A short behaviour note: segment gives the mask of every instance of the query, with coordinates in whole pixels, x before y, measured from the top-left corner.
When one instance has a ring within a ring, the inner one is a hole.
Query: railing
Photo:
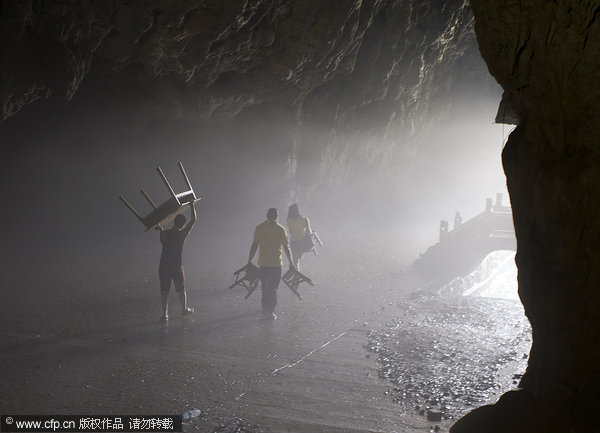
[[[494,205],[491,199],[487,199],[485,211],[463,223],[459,213],[456,214],[454,230],[448,230],[448,221],[440,221],[440,241],[431,247],[415,261],[415,267],[424,274],[436,278],[441,278],[445,275],[463,275],[476,267],[489,253],[499,250],[516,250],[516,244],[511,207],[502,206],[502,195],[498,194]]]

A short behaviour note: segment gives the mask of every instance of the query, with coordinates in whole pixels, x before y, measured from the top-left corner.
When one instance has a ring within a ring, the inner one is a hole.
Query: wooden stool
[[[180,193],[176,194],[159,166],[157,169],[158,173],[165,184],[171,196],[172,197],[158,207],[144,190],[140,190],[142,194],[150,204],[153,209],[150,213],[145,216],[141,216],[123,196],[118,197],[128,208],[144,225],[147,231],[168,224],[179,214],[183,213],[186,209],[185,205],[197,202],[201,199],[196,196],[181,162],[177,162],[188,189]]]
[[[321,240],[315,231],[312,231],[310,235],[312,239],[313,243],[313,248],[312,246],[311,250],[317,257],[318,253],[316,246],[318,243],[322,248],[323,244]]]
[[[282,280],[299,299],[303,299],[297,289],[301,283],[305,282],[313,286],[314,286],[310,278],[299,272],[293,269],[290,269],[283,275]]]
[[[248,292],[244,299],[248,299],[248,298],[254,291],[257,287],[260,275],[260,269],[256,266],[250,263],[245,266],[241,268],[234,272],[236,278],[234,283],[228,288],[231,289],[236,286],[240,286],[245,288]]]

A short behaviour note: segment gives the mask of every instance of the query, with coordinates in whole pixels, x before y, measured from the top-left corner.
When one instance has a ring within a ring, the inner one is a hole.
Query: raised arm
[[[189,204],[191,211],[191,218],[184,230],[187,236],[192,229],[196,221],[196,213],[195,206],[193,201],[192,200]]]

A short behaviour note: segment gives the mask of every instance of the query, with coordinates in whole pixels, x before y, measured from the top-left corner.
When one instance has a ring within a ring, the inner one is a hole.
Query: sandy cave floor
[[[190,303],[197,313],[187,318],[178,317],[175,294],[171,294],[171,319],[167,325],[159,324],[159,302],[155,268],[159,251],[151,251],[134,261],[130,250],[112,255],[100,250],[83,254],[41,252],[31,257],[12,256],[3,261],[9,298],[1,305],[0,362],[2,370],[0,394],[1,414],[178,414],[197,408],[202,414],[184,423],[184,431],[213,432],[406,432],[447,431],[457,417],[480,405],[494,401],[501,393],[515,387],[526,366],[531,334],[519,301],[476,296],[461,296],[450,290],[433,292],[421,290],[423,282],[409,267],[419,250],[402,234],[393,242],[375,242],[372,238],[355,241],[329,241],[318,257],[306,256],[302,270],[313,279],[316,287],[302,286],[303,300],[299,300],[282,284],[279,290],[278,319],[273,322],[261,318],[259,290],[248,300],[243,300],[244,288],[227,289],[247,254],[247,246],[211,250],[210,254],[190,242],[186,247],[186,272]],[[428,413],[441,415],[441,421],[428,420]]]

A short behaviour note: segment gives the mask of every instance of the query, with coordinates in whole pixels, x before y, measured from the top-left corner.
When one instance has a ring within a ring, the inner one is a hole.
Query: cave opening
[[[8,286],[20,289],[1,306],[8,371],[23,371],[23,378],[7,377],[1,393],[23,386],[10,411],[26,411],[30,395],[42,412],[85,413],[90,408],[183,412],[200,405],[208,426],[222,415],[234,430],[233,412],[264,426],[311,428],[311,423],[372,431],[406,425],[403,416],[411,417],[407,429],[428,427],[440,413],[443,429],[480,404],[484,424],[505,416],[543,419],[544,410],[559,400],[557,418],[589,420],[586,407],[597,386],[596,278],[596,164],[593,91],[585,92],[593,64],[566,48],[595,46],[596,9],[549,6],[520,13],[512,3],[504,11],[472,1],[480,27],[477,41],[469,2],[335,2],[257,2],[195,2],[165,6],[116,3],[55,8],[52,4],[3,5],[0,11],[3,38],[0,141],[4,146],[2,196],[7,210],[2,213],[2,271]],[[273,326],[254,320],[261,292],[246,300],[229,287],[233,272],[246,262],[254,229],[270,207],[278,207],[283,226],[291,203],[299,203],[324,242],[318,253],[304,255],[302,268],[318,285],[302,289],[302,302],[282,285],[279,289],[279,319]],[[145,188],[159,203],[170,197],[153,169],[160,165],[176,183],[177,160],[183,162],[200,196],[197,224],[185,250],[189,297],[201,314],[159,329],[156,323],[159,243],[154,233],[146,233],[116,198],[122,194],[146,212],[150,209],[138,189]],[[410,267],[415,258],[439,241],[439,220],[469,222],[483,212],[484,199],[500,192],[514,207],[519,251],[473,251],[469,245],[452,250],[453,258],[474,255],[479,265],[432,285]],[[521,125],[514,131],[492,123],[502,94]],[[330,413],[356,414],[333,420],[314,407],[313,393],[330,402]],[[78,398],[58,402],[38,390],[55,387]],[[269,417],[260,407],[299,407],[301,414],[285,411]],[[52,347],[48,366],[36,365],[37,351]],[[576,37],[561,29],[567,17],[581,30]],[[168,403],[156,401],[153,390],[166,388]],[[289,405],[276,406],[270,394],[286,395]],[[332,373],[363,379],[340,384]],[[359,352],[357,341],[367,339],[370,353]],[[168,366],[167,351],[186,376]],[[27,360],[16,354],[32,341]],[[340,360],[362,359],[350,368]],[[108,354],[91,361],[95,349]],[[508,411],[516,401],[525,409]],[[362,391],[373,404],[363,405]],[[114,389],[126,382],[122,395]]]

